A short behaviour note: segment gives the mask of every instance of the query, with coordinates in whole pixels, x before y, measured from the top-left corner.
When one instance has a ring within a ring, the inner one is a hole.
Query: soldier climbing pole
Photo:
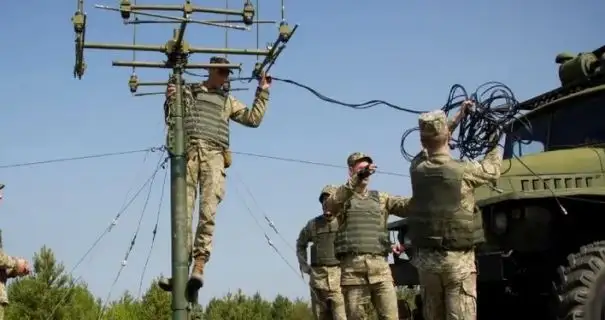
[[[136,16],[146,16],[165,20],[151,20],[146,23],[180,23],[179,28],[174,30],[173,38],[169,40],[163,45],[136,45],[136,36],[133,34],[133,44],[90,43],[85,41],[87,17],[84,11],[84,0],[78,0],[77,9],[72,19],[75,33],[75,56],[74,77],[81,79],[86,67],[84,60],[84,49],[97,49],[133,51],[133,61],[113,61],[112,66],[133,67],[133,73],[129,80],[130,91],[134,94],[140,84],[134,71],[136,67],[143,68],[161,68],[172,69],[174,83],[176,88],[175,100],[175,109],[170,114],[169,123],[171,127],[167,145],[170,157],[171,191],[171,223],[172,279],[173,283],[172,298],[173,320],[185,320],[189,318],[188,297],[194,296],[187,293],[188,265],[188,256],[186,246],[186,189],[185,176],[186,170],[185,147],[185,138],[183,128],[183,119],[184,111],[182,97],[183,74],[186,69],[224,68],[241,70],[241,64],[201,64],[188,62],[189,55],[195,53],[246,55],[264,56],[264,61],[256,63],[252,72],[252,78],[258,78],[263,72],[267,72],[275,62],[294,32],[297,26],[290,29],[285,20],[281,21],[277,40],[266,49],[203,48],[190,46],[184,37],[186,27],[191,23],[232,29],[249,30],[249,26],[262,22],[255,18],[255,7],[249,0],[245,2],[242,10],[208,8],[195,6],[188,0],[182,5],[139,5],[128,0],[121,0],[118,9],[106,6],[94,5],[99,9],[119,12],[125,23],[134,25],[142,23]],[[209,21],[195,20],[190,17],[194,13],[219,14],[238,17],[242,20],[234,21],[243,25],[235,25],[233,20],[219,21]],[[135,51],[150,51],[164,53],[168,59],[164,62],[148,62],[136,61]],[[177,17],[145,12],[147,11],[163,11],[180,12],[183,16]],[[163,85],[168,83],[152,83]]]

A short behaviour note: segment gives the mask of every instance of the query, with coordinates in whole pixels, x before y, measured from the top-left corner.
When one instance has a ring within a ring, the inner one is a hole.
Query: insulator
[[[81,33],[84,31],[85,25],[85,15],[81,12],[76,12],[72,18],[73,28],[74,26],[74,31],[77,33]]]
[[[130,77],[128,82],[129,88],[131,93],[136,93],[137,89],[138,89],[139,83],[138,77],[137,75],[133,73]]]
[[[126,20],[130,19],[132,7],[131,2],[128,0],[122,0],[119,5],[121,17],[125,20]]]
[[[279,30],[279,41],[284,42],[288,42],[289,39],[291,34],[291,31],[287,22],[283,21],[280,23]]]
[[[250,1],[247,1],[244,5],[242,16],[244,24],[249,26],[253,24],[254,23],[255,9],[253,5]]]

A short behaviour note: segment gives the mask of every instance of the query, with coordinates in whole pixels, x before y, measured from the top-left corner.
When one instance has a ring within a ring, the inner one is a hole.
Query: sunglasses
[[[230,72],[230,70],[229,69],[217,68],[216,71],[217,69],[217,74],[224,76],[229,76]]]

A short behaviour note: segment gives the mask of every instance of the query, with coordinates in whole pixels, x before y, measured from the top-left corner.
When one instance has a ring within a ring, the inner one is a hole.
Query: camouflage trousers
[[[224,197],[225,193],[225,187],[226,173],[224,165],[224,157],[222,151],[202,146],[192,146],[187,153],[187,174],[186,178],[187,188],[187,240],[187,246],[190,253],[190,258],[197,260],[200,259],[204,262],[208,262],[212,249],[212,244],[215,227],[215,218],[218,206]],[[192,217],[196,199],[199,194],[199,218],[196,231],[194,236],[192,236]]]
[[[436,273],[419,270],[419,278],[422,289],[423,311],[425,320],[475,320],[477,316],[476,309],[476,300],[477,296],[476,289],[476,272],[452,272]]]
[[[347,317],[348,320],[363,320],[368,319],[365,303],[369,298],[377,314],[379,319],[390,320],[398,320],[399,317],[396,293],[394,285],[392,281],[388,282],[386,281],[377,283],[365,285],[353,285],[343,286],[343,292],[345,301]]]
[[[4,320],[5,318],[5,310],[7,306],[6,304],[0,304],[0,320]]]
[[[311,302],[313,315],[315,320],[347,320],[344,299],[341,290],[334,291],[317,289],[311,287]]]
[[[345,301],[346,311],[348,320],[363,320],[368,319],[365,307],[366,302],[370,300],[378,315],[379,319],[384,320],[399,320],[396,292],[390,268],[386,258],[379,255],[352,255],[341,257],[341,284]]]

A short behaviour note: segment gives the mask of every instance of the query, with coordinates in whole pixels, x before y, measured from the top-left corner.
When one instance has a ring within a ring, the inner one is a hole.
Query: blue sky
[[[593,0],[574,2],[556,0],[510,1],[388,1],[373,5],[365,1],[286,1],[288,21],[302,25],[272,73],[305,83],[330,96],[350,102],[380,99],[415,109],[436,109],[444,103],[451,85],[458,82],[471,90],[485,81],[498,80],[510,86],[521,100],[559,85],[554,57],[561,51],[590,51],[604,44],[600,28],[605,2]],[[160,145],[163,141],[162,96],[133,98],[126,88],[131,69],[111,67],[111,60],[130,60],[131,52],[86,51],[88,68],[82,81],[71,78],[74,56],[71,17],[75,9],[75,1],[44,1],[28,12],[14,2],[8,2],[0,13],[5,32],[0,33],[5,53],[0,66],[5,76],[2,84],[3,104],[0,120],[0,165],[100,153],[140,149]],[[295,265],[295,255],[291,248],[303,223],[321,211],[316,195],[324,184],[344,181],[347,170],[236,155],[228,176],[227,197],[219,209],[214,249],[200,301],[241,288],[248,293],[259,291],[268,298],[280,293],[292,297],[309,295],[307,287],[270,248],[243,203],[247,203],[259,218],[265,213],[272,218],[289,245],[265,228],[282,253]],[[30,258],[45,243],[71,269],[121,208],[128,190],[138,188],[153,171],[158,155],[152,155],[144,162],[144,154],[120,156],[0,170],[0,180],[7,185],[0,218],[6,252]],[[232,143],[234,150],[344,165],[346,156],[355,150],[371,154],[382,171],[407,172],[408,165],[398,152],[401,132],[416,124],[416,116],[382,107],[358,111],[322,102],[304,90],[285,84],[274,84],[269,110],[260,129],[249,129],[233,124]],[[74,273],[87,281],[95,294],[105,299],[135,231],[146,194],[142,194],[115,227]],[[139,280],[150,244],[163,174],[159,175],[133,251],[111,297],[116,297],[124,290],[138,291]],[[118,14],[91,8],[95,3],[88,1],[88,41],[131,43],[131,28],[122,25]],[[167,188],[158,236],[145,278],[145,288],[153,276],[170,273],[169,197]],[[194,25],[189,28],[187,38],[193,46],[223,46],[223,29]],[[402,195],[410,193],[408,178],[382,175],[374,177],[374,188]],[[138,43],[162,44],[171,36],[171,28],[166,25],[139,27]],[[256,47],[255,33],[230,32],[230,46],[242,48]],[[162,70],[138,70],[141,81],[163,81],[169,72]],[[262,19],[279,18],[278,1],[262,3],[260,12]],[[263,26],[261,43],[273,41],[277,31],[273,26]],[[245,63],[247,75],[255,58],[230,56],[232,61]],[[160,54],[142,53],[137,58],[149,61],[164,59]],[[253,90],[236,94],[241,100],[251,104]],[[209,6],[224,7],[224,1],[203,1]],[[209,56],[197,55],[191,61],[205,62]],[[246,191],[244,185],[251,190],[255,202]],[[116,1],[99,3],[114,6]],[[413,140],[410,149],[418,148]]]

